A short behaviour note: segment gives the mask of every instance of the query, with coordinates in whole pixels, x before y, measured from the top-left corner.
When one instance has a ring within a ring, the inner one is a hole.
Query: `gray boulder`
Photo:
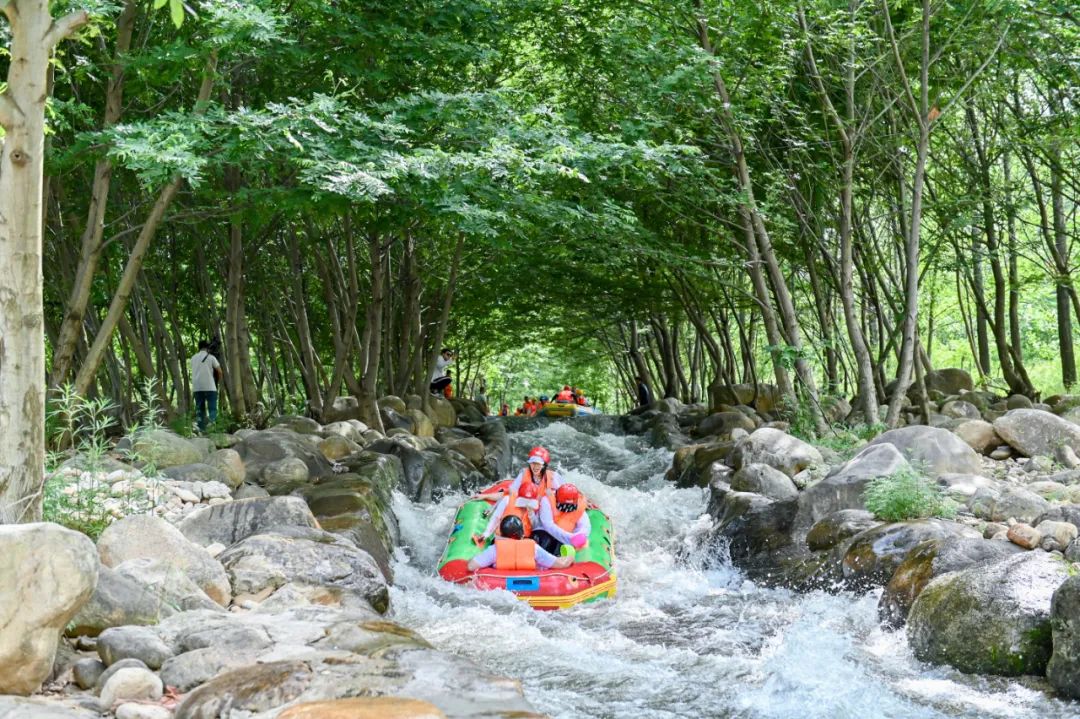
[[[114,569],[119,576],[134,585],[145,587],[160,607],[160,613],[164,616],[176,611],[196,609],[206,609],[223,611],[222,607],[208,596],[182,569],[169,562],[157,559],[142,558],[129,560],[116,565]]]
[[[966,537],[974,539],[981,539],[980,533],[970,527],[937,519],[923,519],[912,521],[880,525],[866,530],[854,536],[842,560],[842,570],[845,581],[854,588],[863,589],[885,585],[910,552],[918,545],[929,540],[940,542],[953,537]]]
[[[838,545],[845,540],[873,527],[879,526],[883,523],[876,519],[873,514],[865,510],[853,509],[842,509],[831,513],[816,522],[806,536],[806,543],[808,548],[813,551],[818,551],[830,549]]]
[[[99,569],[98,582],[92,595],[66,626],[67,636],[96,636],[107,628],[128,625],[154,625],[174,612],[173,608],[146,585],[103,564]]]
[[[220,482],[228,485],[228,481],[220,469],[204,463],[194,463],[170,467],[163,470],[161,474],[173,480],[188,482]]]
[[[735,473],[731,480],[731,488],[738,492],[753,492],[774,500],[784,500],[796,498],[798,494],[798,490],[792,480],[784,473],[765,464],[751,464],[743,467]]]
[[[1045,673],[1052,651],[1050,612],[1052,596],[1068,577],[1069,569],[1066,563],[1046,552],[1024,552],[994,563],[942,575],[929,583],[914,601],[908,617],[907,634],[912,651],[919,660],[949,665],[964,672],[1010,676]]]
[[[963,400],[953,400],[944,403],[941,408],[941,414],[947,417],[955,419],[981,419],[981,413],[978,407],[971,403]]]
[[[282,415],[275,419],[273,423],[274,426],[284,428],[296,433],[309,435],[319,433],[322,429],[321,425],[312,418],[294,415]]]
[[[869,445],[848,462],[830,473],[825,479],[804,491],[799,499],[799,510],[796,526],[800,528],[808,528],[821,519],[839,510],[850,509],[865,509],[863,495],[868,484],[874,479],[890,476],[900,471],[910,469],[910,465],[898,449],[891,444]]]
[[[965,473],[976,474],[981,471],[981,461],[973,449],[953,433],[945,429],[915,425],[887,431],[875,438],[868,446],[891,444],[899,450],[911,464],[934,477],[948,473]]]
[[[67,623],[91,596],[97,583],[99,562],[92,542],[84,535],[51,523],[0,525],[0,575],[3,579],[3,590],[0,595],[0,694],[28,695],[37,690],[50,673],[61,633]]]
[[[707,416],[694,430],[695,436],[706,437],[715,435],[724,436],[730,435],[731,431],[738,428],[751,432],[755,430],[755,424],[751,419],[741,412],[737,411],[722,411]]]
[[[1080,451],[1080,426],[1051,413],[1033,409],[1014,409],[994,421],[994,427],[999,436],[1017,451],[1025,456],[1052,455],[1059,446],[1066,445],[1076,451]]]
[[[124,702],[155,701],[161,698],[163,694],[163,684],[159,677],[147,669],[135,667],[129,667],[118,671],[106,682],[101,691],[100,697],[102,706],[108,708]]]
[[[1053,594],[1051,605],[1052,654],[1048,663],[1046,675],[1048,680],[1058,693],[1071,699],[1080,699],[1080,576],[1072,576],[1065,580]]]
[[[172,651],[152,628],[138,626],[125,626],[106,629],[98,638],[96,647],[99,656],[108,667],[123,659],[137,659],[152,669],[159,669],[166,660],[173,655]]]
[[[273,528],[287,526],[318,527],[315,518],[305,501],[297,496],[242,499],[200,509],[187,515],[176,527],[190,541],[203,547],[218,543],[227,547],[247,537]]]
[[[162,429],[156,429],[140,432],[136,437],[132,446],[132,453],[137,459],[151,464],[159,469],[196,463],[202,461],[204,454],[194,443],[172,432]]]
[[[777,429],[766,427],[762,427],[736,442],[729,461],[736,470],[751,464],[766,464],[791,477],[809,467],[821,465],[824,461],[820,452],[813,446]]]
[[[983,455],[988,455],[1001,445],[1002,441],[995,430],[992,424],[981,419],[970,419],[957,424],[953,431],[956,435],[977,453]]]
[[[965,391],[974,391],[974,382],[971,376],[967,371],[956,368],[947,368],[928,372],[925,377],[925,384],[928,391],[937,391],[946,396],[959,395]]]
[[[267,466],[288,458],[300,459],[307,467],[306,477],[317,478],[332,475],[333,471],[330,463],[319,450],[316,441],[319,437],[312,435],[303,435],[284,427],[276,427],[271,429],[249,434],[234,447],[243,462],[245,470],[245,481],[253,483],[261,483],[264,470]],[[280,487],[281,493],[288,493],[288,487]]]

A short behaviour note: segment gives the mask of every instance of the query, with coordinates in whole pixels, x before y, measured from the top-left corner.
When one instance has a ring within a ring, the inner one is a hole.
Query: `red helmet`
[[[531,460],[535,457],[541,459],[544,464],[549,464],[550,460],[550,454],[543,446],[538,446],[531,449],[528,455],[528,459]]]
[[[563,390],[566,391],[567,391],[571,389],[569,385],[564,385]]]
[[[522,483],[518,491],[518,496],[522,498],[531,500],[538,499],[538,490],[536,485],[531,482],[522,482]]]
[[[572,484],[564,484],[556,490],[555,496],[556,502],[559,506],[563,504],[576,506],[580,499],[580,493],[577,487]]]

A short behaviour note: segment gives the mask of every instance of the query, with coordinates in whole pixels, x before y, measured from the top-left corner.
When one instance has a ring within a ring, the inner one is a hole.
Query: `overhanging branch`
[[[88,13],[84,10],[80,10],[71,13],[53,22],[46,34],[44,40],[47,47],[52,48],[87,23],[89,19]]]

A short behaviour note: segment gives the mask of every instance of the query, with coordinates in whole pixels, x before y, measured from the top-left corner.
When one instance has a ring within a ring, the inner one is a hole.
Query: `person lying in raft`
[[[543,446],[537,446],[530,450],[527,460],[527,465],[515,478],[507,488],[499,487],[506,484],[501,483],[478,495],[477,499],[498,500],[508,493],[517,492],[527,476],[538,489],[538,496],[543,497],[550,491],[556,490],[564,484],[564,478],[556,471],[549,469],[550,454]]]
[[[474,538],[475,543],[483,546],[491,536],[495,534],[503,519],[512,516],[518,517],[523,524],[525,536],[530,536],[533,532],[533,528],[540,526],[539,510],[540,506],[540,496],[537,486],[530,482],[522,484],[518,492],[512,492],[502,497],[492,509],[489,521],[483,533]]]
[[[586,545],[591,529],[591,524],[587,512],[587,500],[573,484],[564,484],[555,491],[541,498],[539,512],[539,523],[531,534],[531,538],[549,553],[558,554],[566,547],[579,550]],[[564,552],[572,556],[574,552]]]
[[[570,567],[574,560],[571,556],[557,557],[546,551],[532,540],[524,538],[524,525],[518,516],[506,516],[500,523],[500,537],[496,538],[494,544],[486,548],[468,562],[467,569],[471,572],[492,566],[500,570],[528,570],[558,568]]]

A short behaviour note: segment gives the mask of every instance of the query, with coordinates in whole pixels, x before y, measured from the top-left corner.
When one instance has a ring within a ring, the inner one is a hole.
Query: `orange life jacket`
[[[558,393],[555,398],[556,401],[573,401],[574,397],[573,393],[569,390],[563,390]]]
[[[444,389],[443,393],[446,399],[451,399],[453,396],[452,385],[447,385]]]
[[[535,543],[529,539],[518,540],[502,538],[497,538],[495,542],[496,556],[495,568],[499,570],[533,570],[537,567],[535,559]]]
[[[574,511],[567,512],[563,512],[559,510],[555,500],[554,491],[548,495],[552,507],[554,520],[557,526],[568,532],[573,532],[578,522],[585,513],[587,502],[585,496],[579,496],[577,505]]]
[[[508,496],[508,502],[502,516],[502,519],[511,516],[518,516],[522,523],[524,528],[524,536],[530,536],[532,533],[532,527],[528,509],[524,507],[520,507],[516,506],[516,501],[518,497],[517,493],[513,493]],[[497,528],[497,534],[502,534],[500,533]]]
[[[543,497],[549,495],[552,490],[551,484],[555,474],[550,470],[546,470],[543,474],[540,482],[537,486],[538,493],[538,497]],[[531,471],[526,465],[524,477],[522,481],[533,481]]]
[[[581,406],[585,406],[586,405],[586,401],[584,396],[579,394],[576,398],[576,403]]]

